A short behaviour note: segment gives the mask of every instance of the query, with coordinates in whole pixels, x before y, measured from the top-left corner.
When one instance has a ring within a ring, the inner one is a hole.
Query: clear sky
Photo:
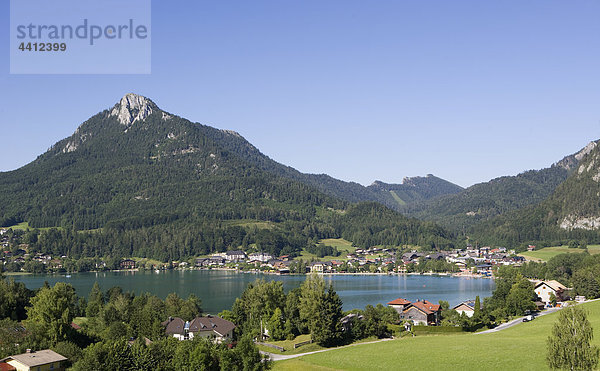
[[[0,171],[13,170],[31,161],[59,140],[72,134],[79,124],[92,115],[115,104],[125,93],[134,92],[151,98],[162,109],[210,126],[236,130],[268,156],[303,172],[322,173],[368,185],[375,180],[399,183],[403,177],[431,173],[465,187],[500,176],[546,167],[600,136],[600,1],[480,1],[353,1],[349,0],[243,1],[152,1],[152,73],[148,75],[9,75],[9,1],[0,1],[0,48],[5,51],[0,59]]]

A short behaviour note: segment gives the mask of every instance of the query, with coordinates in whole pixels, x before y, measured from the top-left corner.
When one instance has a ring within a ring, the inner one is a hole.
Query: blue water
[[[125,291],[132,291],[136,293],[149,292],[164,299],[172,291],[185,298],[192,292],[201,299],[204,312],[215,314],[225,309],[230,309],[236,297],[240,296],[248,284],[259,278],[269,280],[282,281],[286,291],[301,285],[306,277],[301,275],[289,275],[285,276],[225,271],[194,270],[184,271],[173,270],[156,273],[151,271],[133,272],[77,273],[68,278],[63,275],[32,275],[14,276],[15,281],[24,282],[27,287],[32,289],[41,287],[46,280],[51,286],[60,281],[72,284],[79,295],[87,297],[96,280],[102,289],[106,290],[113,286],[120,286]],[[438,276],[354,275],[323,276],[327,284],[331,282],[342,300],[344,310],[363,308],[368,304],[375,305],[379,303],[384,304],[399,297],[411,300],[424,299],[436,303],[440,300],[448,301],[452,306],[469,299],[473,299],[478,295],[482,298],[490,296],[495,286],[494,281],[490,279]]]

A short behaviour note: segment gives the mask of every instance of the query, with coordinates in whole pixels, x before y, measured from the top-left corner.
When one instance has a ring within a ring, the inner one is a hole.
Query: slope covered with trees
[[[378,204],[353,205],[323,193],[311,186],[256,164],[262,155],[235,133],[210,128],[164,112],[146,98],[129,94],[111,109],[103,111],[83,123],[72,136],[60,141],[33,162],[17,170],[0,174],[0,226],[8,226],[27,220],[32,227],[62,227],[58,229],[31,232],[26,238],[32,250],[72,256],[130,256],[153,257],[163,260],[184,258],[234,248],[252,246],[276,255],[283,253],[293,254],[315,244],[318,239],[351,236],[357,245],[366,247],[373,244],[425,244],[442,248],[453,246],[452,235],[430,223],[407,218]],[[247,153],[224,143],[246,144]],[[256,227],[256,221],[269,222],[272,228]]]
[[[593,142],[577,153],[566,157],[549,167],[541,170],[530,170],[514,176],[506,176],[494,179],[488,182],[474,185],[458,193],[439,197],[407,206],[404,210],[407,214],[421,219],[434,221],[446,227],[459,231],[468,231],[471,227],[500,215],[532,205],[535,205],[549,197],[559,185],[566,180],[569,175],[577,166],[580,160],[595,147],[597,143]]]
[[[560,184],[548,198],[538,204],[500,216],[477,226],[474,230],[474,234],[483,241],[499,244],[516,245],[528,242],[535,242],[539,241],[554,245],[567,244],[570,239],[584,244],[591,243],[600,243],[600,234],[598,230],[600,222],[600,148],[594,143],[589,151],[579,162],[577,167],[572,173],[567,180]]]

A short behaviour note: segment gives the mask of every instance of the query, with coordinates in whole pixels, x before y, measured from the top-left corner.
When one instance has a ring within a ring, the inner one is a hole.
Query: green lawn
[[[295,344],[310,340],[311,336],[309,335],[298,335],[294,340],[272,341],[268,343],[282,347],[286,350],[281,352],[273,348],[265,346],[257,345],[260,350],[272,353],[279,354],[295,354],[309,352],[324,349],[324,348],[315,343],[307,344],[294,349],[294,344]]]
[[[356,248],[352,246],[352,242],[346,240],[342,238],[338,238],[340,239],[323,239],[318,242],[325,244],[323,245],[331,246],[336,248],[340,251],[344,253],[351,252],[355,252]]]
[[[546,340],[557,317],[557,313],[540,317],[529,323],[522,323],[500,332],[484,334],[458,334],[454,335],[406,337],[396,340],[378,343],[353,346],[305,356],[290,360],[275,362],[273,370],[393,370],[418,370],[427,369],[450,370],[454,369],[467,370],[533,370],[548,369],[545,361],[546,351]],[[588,312],[590,321],[594,329],[594,343],[600,346],[600,301],[584,304]]]
[[[21,222],[21,223],[8,227],[14,230],[26,230],[30,228],[28,222]]]
[[[25,221],[15,225],[8,227],[3,227],[8,229],[9,228],[15,230],[24,230],[33,229],[33,227],[30,227],[28,222]],[[36,228],[39,230],[48,230],[54,228],[62,228],[60,227],[44,227],[42,228]]]
[[[337,239],[323,239],[318,242],[320,243],[337,248],[341,253],[340,257],[327,256],[319,258],[314,254],[312,254],[304,250],[300,254],[299,259],[307,260],[314,259],[321,261],[327,261],[336,260],[345,261],[347,260],[346,255],[355,251],[357,248],[352,246],[352,242],[346,240],[342,238]]]
[[[540,261],[547,261],[557,255],[564,253],[581,253],[585,250],[576,248],[570,248],[567,246],[558,246],[554,247],[550,247],[542,248],[538,250],[529,252],[524,252],[518,255],[525,257],[527,260]],[[590,254],[596,254],[600,253],[600,245],[589,245],[588,250]]]

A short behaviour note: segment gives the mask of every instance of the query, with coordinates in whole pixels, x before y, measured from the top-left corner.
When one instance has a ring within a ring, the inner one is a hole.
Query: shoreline
[[[469,273],[468,274],[447,272],[435,273],[427,272],[423,273],[413,272],[408,273],[384,272],[356,272],[352,273],[338,272],[326,272],[324,273],[316,273],[322,276],[432,276],[443,277],[485,279],[493,279],[495,277]],[[158,274],[171,270],[176,271],[224,271],[247,274],[260,274],[282,276],[305,276],[312,273],[282,273],[270,271],[252,270],[247,271],[234,268],[227,268],[223,267],[217,268],[197,268],[179,268],[159,270]],[[2,272],[7,277],[12,276],[39,275],[62,276],[69,276],[73,274],[86,273],[100,273],[123,272],[156,272],[153,270],[135,268],[133,269],[123,269],[100,271],[72,272],[52,273],[40,273],[20,272]]]

